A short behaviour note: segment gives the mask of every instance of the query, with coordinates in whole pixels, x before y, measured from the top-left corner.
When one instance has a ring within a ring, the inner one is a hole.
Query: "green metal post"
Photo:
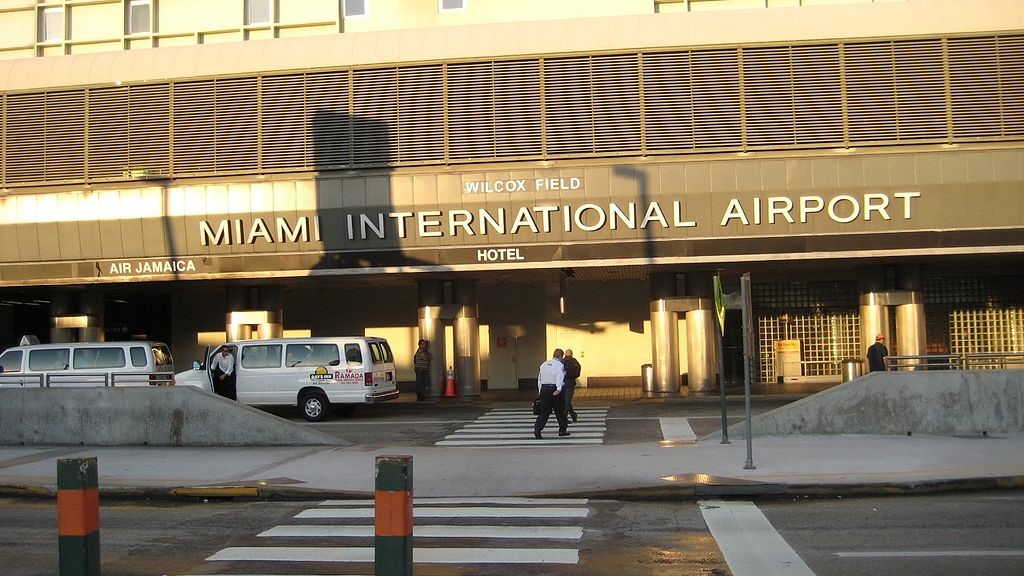
[[[58,503],[59,576],[100,576],[99,513],[99,501],[97,459],[92,457],[77,459],[60,459],[57,463],[58,486],[57,505]]]
[[[375,494],[375,576],[408,576],[412,575],[413,557],[413,474],[411,456],[381,456],[376,459]]]

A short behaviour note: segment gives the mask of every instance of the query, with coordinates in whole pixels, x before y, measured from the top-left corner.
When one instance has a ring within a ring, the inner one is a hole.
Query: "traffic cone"
[[[447,372],[445,392],[444,393],[444,397],[448,398],[452,398],[457,396],[455,382],[455,375],[453,369],[450,367]]]

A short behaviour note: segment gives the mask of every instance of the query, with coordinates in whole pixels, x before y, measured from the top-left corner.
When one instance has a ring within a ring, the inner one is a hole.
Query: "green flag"
[[[726,308],[725,299],[722,289],[720,276],[716,274],[714,277],[714,295],[716,315],[723,336],[725,327],[724,325]]]

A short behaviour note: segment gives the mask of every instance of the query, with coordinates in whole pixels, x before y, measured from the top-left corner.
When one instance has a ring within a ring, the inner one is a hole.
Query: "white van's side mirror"
[[[201,366],[199,362],[198,361],[194,361],[192,364],[192,369],[196,371],[201,370]]]

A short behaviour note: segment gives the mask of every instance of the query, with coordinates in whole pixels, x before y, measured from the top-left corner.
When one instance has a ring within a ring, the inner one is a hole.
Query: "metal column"
[[[445,337],[444,324],[442,318],[442,308],[444,301],[444,283],[438,280],[417,281],[418,319],[419,337],[428,341],[428,348],[432,356],[429,373],[430,386],[429,397],[436,398],[442,395],[446,368],[445,357]]]
[[[453,282],[452,299],[457,309],[453,324],[453,337],[454,365],[458,394],[463,397],[480,395],[480,372],[479,329],[477,287],[476,282],[471,280],[460,280]]]
[[[283,337],[283,303],[282,288],[273,286],[247,287],[243,286],[235,286],[226,288],[225,297],[225,330],[228,341],[260,340]]]

